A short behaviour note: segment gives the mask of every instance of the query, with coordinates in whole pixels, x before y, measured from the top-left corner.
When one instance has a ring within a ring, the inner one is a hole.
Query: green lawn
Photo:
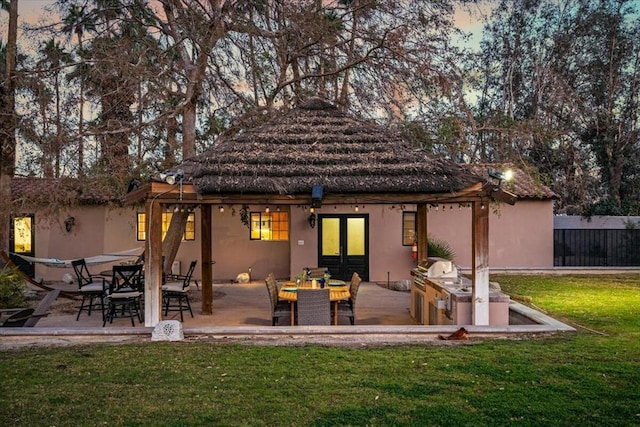
[[[316,346],[288,347],[214,344],[202,342],[156,343],[25,349],[0,352],[0,425],[41,426],[115,425],[190,426],[195,425],[396,426],[492,426],[496,425],[629,426],[640,424],[640,275],[630,276],[491,276],[508,292],[532,297],[532,303],[570,324],[586,326],[576,334],[513,340],[474,340],[443,345],[341,348]]]

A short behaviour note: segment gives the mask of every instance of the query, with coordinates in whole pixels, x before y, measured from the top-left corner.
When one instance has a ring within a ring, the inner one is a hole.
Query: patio
[[[194,318],[186,314],[183,329],[185,340],[190,341],[234,342],[273,345],[298,345],[311,344],[356,346],[406,344],[423,344],[427,342],[451,343],[453,341],[441,341],[440,336],[450,335],[459,329],[460,325],[416,325],[409,313],[410,293],[390,290],[373,282],[362,282],[359,291],[355,326],[350,325],[348,319],[341,317],[339,326],[288,326],[287,319],[282,319],[280,324],[285,326],[270,326],[270,310],[266,287],[263,280],[245,284],[229,283],[213,285],[214,301],[212,315],[201,315],[200,292],[192,285],[192,303]],[[101,315],[93,313],[90,317],[83,313],[79,321],[75,319],[80,302],[58,297],[48,317],[42,318],[34,328],[0,328],[0,348],[12,348],[28,346],[65,345],[96,343],[118,343],[145,340],[150,340],[154,328],[142,325],[132,328],[128,318],[115,318],[112,324],[102,327]],[[464,325],[471,340],[485,337],[498,338],[517,338],[547,334],[575,332],[574,328],[521,304],[512,301],[510,308],[518,317],[523,316],[533,320],[534,324],[516,324],[505,326],[486,326]],[[164,320],[179,320],[179,312],[171,312]]]
[[[192,283],[190,297],[195,318],[184,312],[183,328],[194,328],[228,326],[271,326],[270,310],[268,296],[264,281],[253,281],[245,284],[234,283],[214,284],[213,289],[214,298],[212,315],[202,315],[200,293]],[[410,293],[390,290],[371,282],[362,283],[358,295],[356,314],[356,325],[416,325],[409,313]],[[75,320],[79,303],[59,298],[58,304],[64,304],[63,310],[55,310],[49,316],[42,319],[36,324],[40,328],[74,328],[79,327],[102,328],[102,319],[94,312],[90,317],[83,313],[78,321]],[[120,327],[131,327],[129,318],[115,318],[112,324],[107,324],[106,329]],[[168,314],[162,320],[180,320],[179,312],[175,311]],[[351,326],[347,318],[340,318],[340,325]],[[288,326],[287,319],[281,319],[280,326]]]

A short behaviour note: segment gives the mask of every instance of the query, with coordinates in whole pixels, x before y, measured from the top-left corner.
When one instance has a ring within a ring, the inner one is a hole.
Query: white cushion
[[[177,292],[183,292],[187,290],[189,288],[183,288],[183,282],[167,282],[162,286],[162,290],[164,291]]]
[[[115,292],[108,296],[112,299],[123,299],[141,297],[142,293],[138,291],[131,291],[127,292]]]
[[[91,292],[102,291],[103,289],[103,283],[101,282],[92,282],[92,283],[85,285],[80,288],[80,292]]]

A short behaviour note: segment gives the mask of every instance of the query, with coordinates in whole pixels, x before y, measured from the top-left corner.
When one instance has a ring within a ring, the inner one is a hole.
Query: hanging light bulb
[[[315,208],[314,207],[310,207],[309,211],[310,213],[314,213],[315,212]]]
[[[270,212],[270,208],[267,206],[265,209],[265,213],[269,213]]]
[[[356,213],[357,212],[359,211],[359,208],[357,204],[354,209]]]
[[[221,204],[219,207],[219,212],[222,213],[224,212],[224,208]]]

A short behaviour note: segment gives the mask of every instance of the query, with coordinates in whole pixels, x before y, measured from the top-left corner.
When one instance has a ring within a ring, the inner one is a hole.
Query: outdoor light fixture
[[[308,216],[308,221],[311,228],[315,228],[316,222],[316,215],[315,213],[311,213],[309,217]]]
[[[224,212],[224,208],[221,204],[219,207],[219,212],[223,213]]]
[[[176,170],[178,171],[165,173],[160,173],[160,179],[164,180],[168,185],[174,185],[178,184],[180,188],[180,200],[182,200],[182,196],[183,194],[182,190],[182,186],[184,178],[184,171],[180,169]]]
[[[488,172],[489,177],[490,177],[497,180],[498,182],[498,187],[500,188],[503,181],[507,181],[505,182],[511,181],[514,177],[513,171],[510,169],[501,172],[493,169],[489,169]]]
[[[170,185],[173,185],[177,183],[181,183],[184,178],[184,174],[183,170],[180,169],[174,172],[164,173],[160,173],[160,178]]]
[[[317,208],[321,207],[323,195],[323,186],[321,185],[314,185],[312,188],[311,203],[311,207],[313,208]]]
[[[517,197],[513,194],[509,192],[502,188],[502,183],[510,181],[514,179],[514,172],[510,169],[501,172],[493,169],[489,169],[488,172],[489,177],[497,180],[497,184],[492,189],[491,197],[495,200],[500,202],[507,203],[511,205],[515,204]]]
[[[72,229],[75,224],[75,219],[73,216],[69,216],[64,220],[65,229],[67,232],[71,232]]]

